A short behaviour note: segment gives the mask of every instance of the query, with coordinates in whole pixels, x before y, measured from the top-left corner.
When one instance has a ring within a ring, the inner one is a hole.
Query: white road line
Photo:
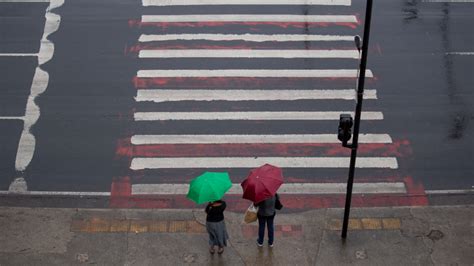
[[[138,102],[157,102],[184,101],[271,101],[279,101],[310,100],[331,99],[356,100],[356,93],[354,89],[334,90],[278,90],[274,89],[268,90],[203,90],[199,89],[185,90],[170,90],[162,89],[158,90],[152,89],[139,89],[135,100]],[[364,99],[377,99],[376,90],[364,90]]]
[[[4,116],[0,116],[0,120],[24,120],[24,117],[17,117],[11,116],[13,117]]]
[[[0,0],[0,3],[48,3],[51,1],[49,0]]]
[[[353,15],[296,15],[280,14],[276,15],[256,14],[251,15],[243,14],[227,14],[223,15],[219,14],[197,15],[187,15],[142,15],[142,22],[146,23],[155,22],[292,22],[315,23],[357,23],[357,17]]]
[[[340,143],[335,134],[284,134],[280,135],[135,135],[131,137],[131,143],[134,145],[170,144],[226,144],[231,143],[235,144],[264,143]],[[392,143],[391,137],[387,134],[359,134],[359,143]]]
[[[474,189],[460,189],[458,190],[425,190],[425,193],[428,194],[467,194],[474,193]]]
[[[0,3],[50,3],[47,9],[47,11],[50,11],[64,4],[64,0],[0,0]]]
[[[209,77],[271,77],[313,78],[357,78],[358,74],[358,69],[220,69],[212,70],[190,69],[168,70],[164,69],[162,70],[139,70],[137,73],[137,77],[141,78],[170,77],[202,77],[200,78]],[[366,70],[366,78],[373,78],[372,70]]]
[[[64,191],[26,191],[20,192],[4,191],[0,191],[0,195],[19,195],[44,196],[81,196],[79,197],[88,196],[109,196],[112,194],[109,192],[86,192]]]
[[[474,55],[474,52],[449,52],[445,54],[450,55],[459,55],[470,56]]]
[[[134,117],[135,121],[152,121],[175,120],[339,120],[340,114],[345,113],[350,114],[354,117],[353,112],[339,111],[317,112],[306,111],[286,112],[272,111],[268,112],[263,112],[138,112],[134,113]],[[362,112],[361,120],[383,120],[383,116],[382,112]]]
[[[35,57],[39,55],[36,53],[0,53],[0,57]]]
[[[47,11],[45,15],[46,20],[43,35],[41,41],[40,50],[38,56],[38,66],[36,69],[32,82],[30,94],[27,101],[24,119],[24,127],[20,139],[16,156],[15,166],[17,171],[24,171],[31,161],[35,150],[36,140],[30,129],[33,127],[39,118],[40,114],[40,109],[36,102],[36,98],[46,90],[49,82],[49,74],[40,67],[52,58],[54,53],[54,44],[48,39],[49,35],[58,30],[60,22],[60,16],[56,14]],[[60,1],[51,1],[49,9],[53,4]]]
[[[283,183],[277,192],[280,194],[346,194],[346,183]],[[189,184],[132,184],[132,195],[187,195],[189,188]],[[381,193],[386,194],[391,193],[403,194],[407,192],[404,183],[400,182],[394,182],[392,183],[384,182],[378,183],[354,183],[353,188],[353,193],[358,194],[376,194]],[[242,195],[243,192],[240,184],[233,184],[230,190],[225,194],[232,195]]]
[[[36,145],[36,140],[31,130],[31,129],[36,123],[40,115],[40,108],[36,103],[36,98],[44,92],[48,86],[49,80],[49,74],[40,67],[52,58],[54,53],[54,44],[48,39],[50,35],[58,30],[60,23],[62,17],[50,11],[64,4],[64,0],[50,0],[47,8],[46,9],[44,30],[40,42],[40,46],[38,54],[38,65],[36,68],[25,110],[25,115],[23,119],[24,123],[18,146],[15,162],[15,168],[17,172],[22,173],[24,172],[30,163],[34,154]],[[14,192],[23,192],[27,190],[27,185],[24,177],[20,175],[13,180],[9,187]]]
[[[351,0],[236,0],[231,1],[225,0],[169,0],[165,1],[161,0],[142,0],[142,6],[165,6],[188,5],[330,5],[351,6]]]
[[[130,169],[134,170],[153,169],[180,168],[254,168],[267,163],[284,168],[345,168],[349,167],[350,157],[178,157],[156,158],[143,158],[139,157],[132,159]],[[397,158],[393,157],[358,157],[356,163],[356,168],[387,168],[394,169],[398,168]]]
[[[428,3],[474,3],[474,0],[423,0],[423,2]]]
[[[359,58],[359,54],[357,50],[266,50],[258,49],[260,50],[252,49],[165,49],[160,50],[141,50],[139,53],[139,58],[344,58],[357,59]]]
[[[251,42],[282,42],[299,41],[303,42],[308,41],[353,41],[355,36],[343,35],[317,35],[295,34],[292,35],[282,34],[265,35],[261,34],[173,34],[151,35],[142,34],[139,38],[139,42],[167,41],[174,40],[198,40],[221,41],[232,41],[239,40]]]

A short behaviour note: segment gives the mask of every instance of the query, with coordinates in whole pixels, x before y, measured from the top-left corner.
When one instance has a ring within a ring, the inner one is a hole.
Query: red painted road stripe
[[[179,88],[207,88],[205,89],[214,88],[281,88],[293,88],[297,87],[302,88],[320,86],[334,87],[334,81],[338,81],[337,85],[340,87],[345,86],[354,86],[355,78],[273,78],[236,77],[204,77],[200,78],[192,77],[148,78],[142,78],[134,77],[132,81],[136,89],[159,88],[168,88],[172,87]],[[366,80],[366,84],[372,84],[376,79],[376,77]]]
[[[131,196],[131,185],[129,177],[123,177],[114,179],[111,190],[110,207],[115,208],[196,208],[195,204],[187,199],[184,195],[177,195],[171,196],[167,195],[141,196]],[[422,185],[416,182],[410,177],[405,177],[404,179],[408,194],[385,194],[353,195],[352,200],[352,207],[373,207],[396,206],[424,206],[428,205],[428,201]],[[327,208],[344,207],[345,195],[282,195],[282,200],[285,206],[285,211],[302,211],[317,208]],[[240,196],[226,196],[225,199],[227,201],[229,210],[242,212],[248,207],[249,203],[247,200],[243,200]]]
[[[412,197],[410,197],[410,205],[413,206],[424,206],[428,205],[428,201],[423,184],[418,182],[415,182],[412,177],[408,176],[404,178],[404,181],[407,192],[408,195],[412,195]]]
[[[296,29],[317,28],[324,28],[336,26],[354,29],[358,27],[360,23],[342,22],[272,22],[245,22],[241,21],[229,22],[215,22],[211,21],[207,22],[143,22],[140,20],[128,20],[129,27],[137,28],[150,27],[160,28],[164,30],[175,27],[184,28],[182,27],[191,28],[201,28],[222,27],[243,26],[248,27],[249,32],[268,32],[270,26],[277,28],[283,29],[298,28]],[[258,28],[259,26],[263,26],[262,28]]]
[[[127,176],[123,177],[120,177],[114,178],[113,182],[111,186],[111,194],[109,203],[110,207],[115,208],[124,208],[129,205],[129,199],[130,201],[132,186],[131,188],[130,178]]]
[[[239,156],[243,157],[254,156],[262,157],[267,156],[293,156],[297,157],[314,156],[350,156],[350,150],[337,143],[325,144],[327,143],[307,143],[303,144],[299,143],[292,144],[282,143],[277,143],[273,144],[172,144],[140,145],[129,147],[130,151],[123,147],[118,150],[126,155],[130,154],[134,157],[198,157],[204,155],[207,157],[214,157],[221,156],[226,157]],[[410,147],[407,141],[401,141],[390,144],[381,144],[377,143],[369,144],[359,144],[358,155],[363,156],[376,156],[380,157],[391,156],[403,157],[411,153]]]

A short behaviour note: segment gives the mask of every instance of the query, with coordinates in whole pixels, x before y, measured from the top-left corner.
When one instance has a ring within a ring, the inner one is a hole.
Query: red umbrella
[[[243,198],[250,200],[256,203],[264,200],[274,196],[276,192],[283,182],[283,177],[281,168],[268,164],[266,164],[258,168],[251,170],[249,175],[241,184],[243,191]]]

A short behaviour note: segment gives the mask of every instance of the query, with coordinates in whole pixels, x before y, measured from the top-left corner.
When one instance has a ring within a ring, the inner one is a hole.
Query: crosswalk
[[[130,196],[172,195],[184,196],[189,182],[198,173],[205,171],[228,171],[234,184],[229,194],[240,194],[238,185],[250,169],[269,163],[283,168],[286,181],[280,192],[284,195],[339,195],[345,192],[344,180],[349,164],[349,151],[341,147],[336,135],[337,121],[341,113],[353,114],[359,54],[352,42],[360,23],[350,0],[314,0],[310,1],[258,0],[223,1],[219,0],[164,1],[142,0],[144,15],[134,25],[142,31],[133,50],[140,63],[134,81],[137,90],[133,115],[134,126],[129,140],[119,148],[130,157]],[[354,194],[397,195],[407,194],[406,177],[396,177],[399,164],[390,132],[382,132],[377,125],[384,120],[383,112],[376,110],[377,93],[374,73],[368,68],[366,75],[368,85],[364,95],[370,108],[362,113],[362,131],[360,137],[361,156],[357,160],[356,167],[368,175],[355,185]],[[266,9],[267,5],[280,6],[336,6],[346,14],[271,14]],[[247,13],[205,13],[209,6],[235,6],[246,7]],[[157,7],[171,7],[176,14],[153,14]],[[185,4],[193,6],[194,14],[183,8]]]
[[[142,2],[143,6],[168,6],[191,5],[249,5],[343,5],[347,6],[351,4],[351,0],[296,0],[292,1],[284,0],[244,0],[234,1],[230,3],[224,0],[171,0],[167,1],[159,0],[143,0]]]

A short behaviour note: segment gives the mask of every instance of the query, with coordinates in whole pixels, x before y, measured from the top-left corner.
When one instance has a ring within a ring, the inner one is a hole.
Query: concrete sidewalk
[[[188,210],[59,209],[0,207],[0,265],[84,265],[88,264],[109,265],[336,265],[474,265],[474,206],[450,206],[446,207],[386,208],[352,209],[349,234],[346,242],[341,241],[339,233],[343,209],[323,209],[297,213],[283,213],[276,216],[276,240],[273,249],[266,246],[259,248],[255,245],[257,224],[242,224],[243,214],[226,212],[226,221],[230,237],[230,244],[222,255],[212,255],[208,253],[207,236],[204,226],[205,215],[202,209]]]

